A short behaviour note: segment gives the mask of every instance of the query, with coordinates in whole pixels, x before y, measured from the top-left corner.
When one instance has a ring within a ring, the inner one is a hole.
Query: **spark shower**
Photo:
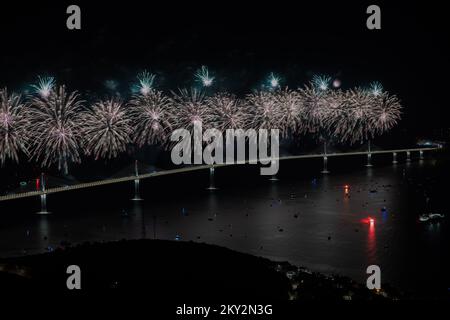
[[[141,147],[148,145],[160,145],[167,149],[173,146],[169,138],[174,130],[183,128],[192,131],[195,123],[200,123],[204,129],[218,129],[223,133],[228,129],[278,129],[282,138],[300,139],[305,135],[312,135],[318,138],[331,137],[343,143],[354,144],[387,132],[400,121],[402,107],[398,98],[383,90],[381,84],[374,82],[369,87],[344,90],[333,88],[331,77],[316,75],[310,83],[299,89],[282,88],[277,77],[272,72],[268,80],[269,86],[240,97],[227,92],[212,92],[215,77],[211,76],[207,68],[203,67],[194,76],[202,87],[178,90],[166,93],[154,88],[155,75],[145,72],[139,74],[130,99],[124,100],[116,97],[91,101],[83,100],[83,94],[76,91],[70,91],[63,85],[57,85],[53,77],[39,77],[37,84],[33,85],[34,92],[24,96],[11,92],[6,88],[0,90],[0,162],[3,167],[8,161],[16,162],[24,158],[36,162],[43,167],[56,166],[67,173],[69,163],[80,163],[83,155],[107,159],[115,158],[131,144]]]

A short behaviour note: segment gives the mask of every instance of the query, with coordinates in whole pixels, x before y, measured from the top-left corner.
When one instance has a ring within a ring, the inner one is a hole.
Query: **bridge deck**
[[[149,173],[118,178],[108,179],[89,182],[76,184],[74,185],[50,188],[44,191],[39,190],[27,192],[11,194],[0,196],[0,201],[36,196],[73,190],[118,183],[159,176],[206,169],[210,168],[212,165],[196,165],[192,166],[176,169],[166,170]],[[276,158],[276,160],[304,159],[307,158],[321,158],[325,156],[329,157],[362,155],[373,154],[399,153],[404,152],[409,152],[432,151],[438,150],[441,148],[414,148],[410,149],[399,149],[389,150],[365,151],[339,153],[316,154],[304,155],[295,155]],[[218,164],[214,165],[214,167],[218,167],[239,164],[247,164],[249,160],[241,162]],[[259,159],[259,161],[269,161],[272,159]]]

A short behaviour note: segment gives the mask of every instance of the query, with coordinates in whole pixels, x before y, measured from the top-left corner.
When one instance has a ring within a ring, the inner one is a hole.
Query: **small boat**
[[[419,220],[419,221],[424,222],[431,220],[437,220],[445,217],[445,215],[444,214],[434,213],[430,213],[428,214],[424,214],[420,215]]]

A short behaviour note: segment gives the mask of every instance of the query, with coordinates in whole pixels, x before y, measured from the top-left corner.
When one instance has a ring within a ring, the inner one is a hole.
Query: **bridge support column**
[[[392,163],[395,164],[397,164],[397,153],[395,152],[393,152],[393,159]]]
[[[51,213],[47,211],[47,194],[45,193],[46,189],[46,184],[45,177],[44,173],[41,173],[41,177],[39,182],[40,184],[40,189],[43,193],[40,196],[41,208],[39,212],[36,213],[44,215],[49,214]]]
[[[139,174],[138,167],[138,162],[139,161],[135,160],[135,174],[136,178],[134,181],[134,197],[130,200],[135,201],[139,201],[143,200],[140,196],[140,179],[138,178]]]
[[[419,153],[419,159],[422,160],[424,159],[424,154],[423,150],[420,150]]]
[[[269,180],[272,181],[276,181],[280,180],[278,179],[276,174],[274,175],[272,175]]]
[[[209,170],[209,187],[206,189],[211,190],[216,190],[217,188],[215,186],[215,169],[212,165]]]
[[[46,215],[51,213],[47,211],[47,194],[45,193],[40,195],[41,208],[39,212],[37,212],[37,214]]]
[[[407,162],[410,162],[411,160],[411,153],[412,152],[408,151],[406,153],[407,158],[406,159]]]
[[[140,196],[140,181],[139,179],[135,179],[134,182],[134,197],[130,200],[135,201],[139,201],[143,200]]]
[[[328,159],[327,156],[324,156],[323,159],[323,171],[322,169],[321,173],[326,174],[330,173],[329,172],[327,166]]]
[[[371,153],[368,153],[367,156],[367,162],[366,167],[372,167],[371,160]]]

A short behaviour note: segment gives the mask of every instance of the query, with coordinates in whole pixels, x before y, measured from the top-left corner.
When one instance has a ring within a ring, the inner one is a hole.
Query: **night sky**
[[[304,85],[315,73],[328,74],[341,80],[343,89],[366,84],[374,80],[380,81],[388,91],[399,96],[404,106],[405,114],[402,128],[427,132],[432,129],[450,127],[445,111],[448,107],[450,26],[446,25],[445,6],[444,2],[413,4],[410,0],[388,4],[370,1],[348,4],[341,1],[310,1],[274,1],[265,3],[256,1],[204,1],[187,1],[182,5],[177,1],[126,1],[119,3],[97,0],[96,4],[79,1],[42,1],[32,4],[28,1],[14,1],[14,5],[2,3],[0,13],[1,50],[0,59],[0,85],[17,91],[22,90],[40,74],[53,75],[72,89],[96,91],[99,95],[106,94],[103,84],[109,78],[119,82],[119,89],[126,92],[139,71],[146,69],[157,74],[157,84],[164,92],[193,84],[193,73],[202,65],[207,65],[218,79],[218,89],[244,94],[258,87],[271,71],[282,76],[283,84],[293,88]],[[71,31],[66,28],[66,7],[71,4],[78,4],[82,11],[82,31]],[[382,30],[369,31],[366,27],[366,7],[371,4],[379,4],[382,11]]]

